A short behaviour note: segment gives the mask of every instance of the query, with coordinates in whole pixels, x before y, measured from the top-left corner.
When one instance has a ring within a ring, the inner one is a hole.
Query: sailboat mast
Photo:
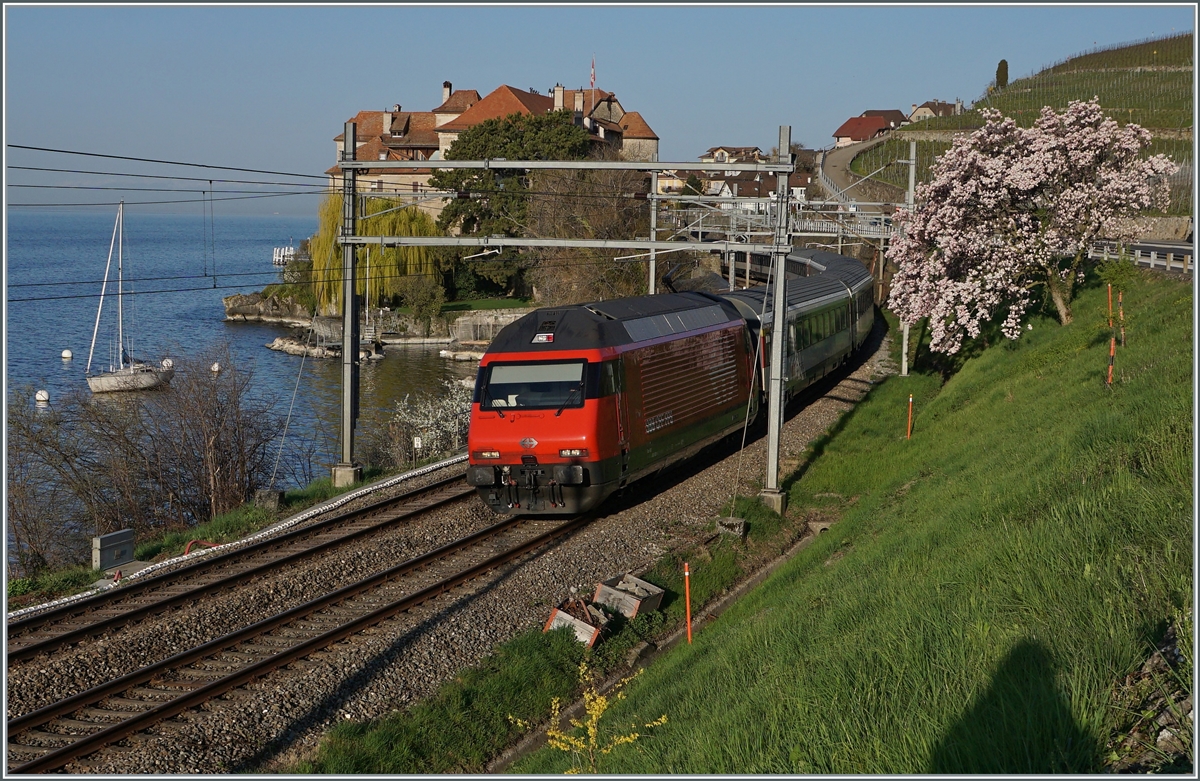
[[[120,239],[118,243],[118,363],[121,369],[124,369],[125,345],[123,334],[123,200],[118,209],[118,219],[120,226]]]
[[[93,334],[91,345],[89,351],[89,356],[85,374],[90,374],[90,366],[92,361],[105,294],[110,270],[113,251],[116,242],[121,219],[121,207],[119,204],[117,219],[115,223],[106,265],[105,273]]]

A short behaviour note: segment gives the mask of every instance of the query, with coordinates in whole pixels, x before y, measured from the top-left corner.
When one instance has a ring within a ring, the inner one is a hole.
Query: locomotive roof
[[[787,278],[785,286],[785,299],[788,309],[811,309],[839,299],[848,298],[847,287],[853,290],[870,281],[870,274],[860,261],[837,254],[813,249],[792,251],[788,256],[788,260],[810,261],[810,268],[818,272],[812,276]],[[772,310],[773,300],[766,285],[721,294],[722,298],[737,299],[745,304],[756,314],[764,311],[763,305],[765,299],[768,318]]]
[[[528,352],[595,349],[625,345],[665,335],[742,319],[733,305],[714,296],[694,292],[635,297],[550,308],[539,308],[504,327],[488,347],[487,353]],[[552,341],[534,342],[536,336],[552,334]]]

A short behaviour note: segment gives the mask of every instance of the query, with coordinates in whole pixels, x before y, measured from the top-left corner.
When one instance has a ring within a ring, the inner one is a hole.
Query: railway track
[[[308,602],[7,722],[8,773],[37,773],[59,769],[83,757],[266,676],[317,651],[437,597],[577,530],[592,519],[586,516],[567,521],[549,522],[511,518]]]
[[[89,598],[12,620],[7,626],[7,660],[9,665],[58,651],[64,647],[220,593],[274,570],[331,551],[338,547],[391,528],[433,508],[470,496],[475,491],[464,483],[461,473],[456,474],[423,487],[229,551],[154,577],[149,577],[101,592]]]

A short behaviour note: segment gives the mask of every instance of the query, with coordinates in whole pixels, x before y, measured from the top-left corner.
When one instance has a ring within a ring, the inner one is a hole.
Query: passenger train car
[[[773,316],[770,292],[765,286],[718,294],[694,292],[671,293],[536,310],[502,329],[480,361],[471,413],[467,480],[496,513],[572,515],[585,512],[628,483],[656,472],[741,429],[763,407]],[[858,260],[807,249],[787,256],[813,273],[787,280],[785,391],[789,397],[838,366],[865,340],[874,318],[871,277]]]

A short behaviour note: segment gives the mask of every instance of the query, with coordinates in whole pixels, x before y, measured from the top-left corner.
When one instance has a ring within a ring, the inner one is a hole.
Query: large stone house
[[[503,118],[512,114],[537,114],[560,110],[573,110],[575,123],[589,131],[595,144],[615,148],[623,159],[657,161],[659,139],[638,112],[626,112],[613,93],[602,90],[566,90],[558,84],[546,95],[502,85],[483,98],[474,90],[453,90],[451,82],[443,82],[441,105],[429,112],[403,112],[399,104],[386,111],[360,111],[351,121],[356,123],[356,160],[441,160],[462,132],[486,120]],[[428,182],[433,169],[359,169],[359,191],[366,192],[419,194],[430,190]],[[336,164],[326,171],[332,187],[341,189],[341,167]],[[442,201],[430,199],[419,206],[434,216],[441,212]],[[336,160],[341,158],[343,134],[335,136]]]

